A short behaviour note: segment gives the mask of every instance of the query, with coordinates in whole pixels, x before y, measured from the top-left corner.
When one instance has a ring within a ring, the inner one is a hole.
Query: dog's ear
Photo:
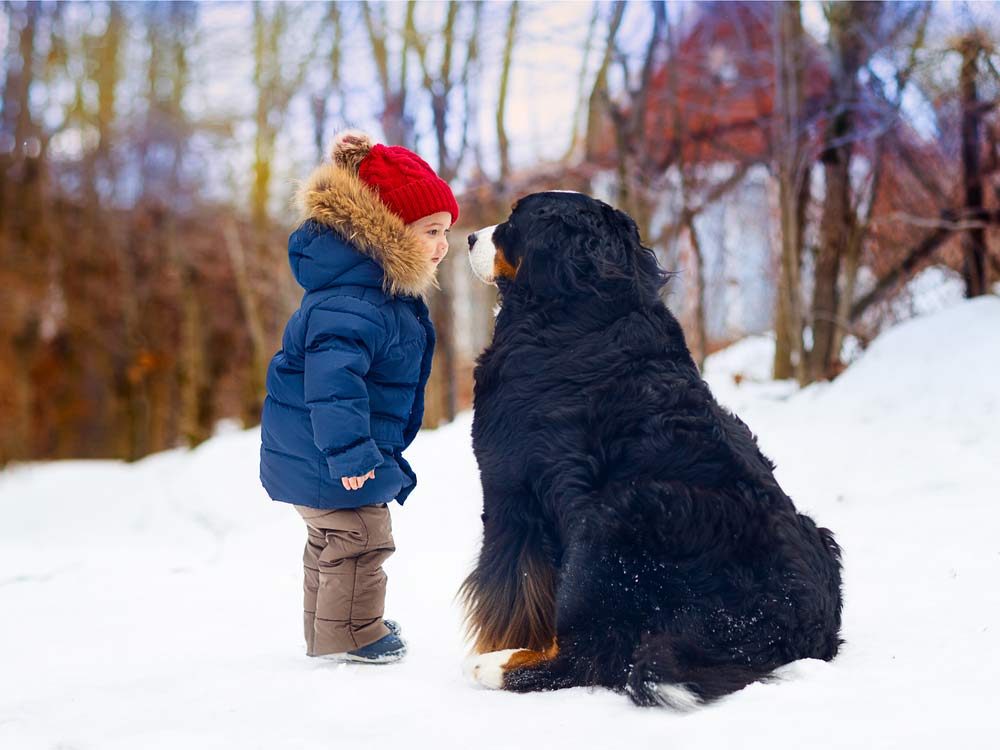
[[[522,281],[536,296],[549,297],[561,296],[578,290],[577,278],[584,270],[580,265],[585,256],[579,244],[587,242],[587,228],[577,212],[572,211],[566,206],[543,207],[534,217],[529,228],[522,233],[523,253],[516,280]]]
[[[524,252],[517,276],[535,294],[546,297],[585,293],[600,297],[612,298],[633,289],[644,300],[656,296],[665,279],[657,264],[653,252],[642,246],[637,225],[629,215],[606,204],[594,202],[595,205],[583,207],[568,203],[545,206],[534,215],[531,225],[522,234]]]
[[[603,256],[601,273],[604,278],[627,281],[642,299],[657,299],[660,290],[669,279],[669,275],[660,268],[652,250],[643,246],[637,224],[626,212],[604,205],[604,217],[613,238],[609,245],[608,252]]]

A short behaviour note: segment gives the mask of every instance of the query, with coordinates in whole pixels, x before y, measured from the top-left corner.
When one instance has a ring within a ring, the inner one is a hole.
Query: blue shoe
[[[336,655],[341,660],[347,662],[378,664],[385,664],[399,661],[406,655],[406,644],[396,633],[391,633],[376,641],[364,647],[342,654]]]
[[[391,634],[398,636],[401,636],[401,626],[396,621],[388,619],[384,619],[383,624],[387,627]]]

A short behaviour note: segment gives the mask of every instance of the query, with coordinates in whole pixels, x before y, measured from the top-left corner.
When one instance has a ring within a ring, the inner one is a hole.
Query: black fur
[[[830,532],[796,511],[746,425],[717,404],[690,356],[679,324],[658,297],[665,278],[628,215],[579,194],[541,193],[522,199],[492,238],[518,273],[513,280],[498,279],[502,301],[492,344],[481,354],[476,371],[473,439],[484,491],[484,541],[478,564],[464,586],[472,629],[480,635],[480,648],[544,648],[545,634],[533,636],[534,643],[502,642],[502,636],[483,637],[483,628],[505,629],[480,620],[486,610],[495,618],[514,617],[528,577],[541,567],[551,572],[554,617],[538,618],[553,623],[558,650],[556,657],[505,673],[504,688],[523,692],[593,684],[626,692],[639,705],[671,703],[661,684],[681,685],[706,702],[765,678],[778,666],[802,658],[832,659],[840,646],[841,581],[839,550]],[[505,632],[525,632],[515,622]]]

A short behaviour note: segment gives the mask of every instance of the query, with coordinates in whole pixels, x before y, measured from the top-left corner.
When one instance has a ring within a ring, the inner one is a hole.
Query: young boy
[[[261,482],[272,499],[293,504],[306,522],[304,631],[308,655],[368,663],[386,663],[400,660],[407,650],[396,623],[383,619],[386,577],[381,565],[394,551],[388,503],[394,499],[402,505],[417,481],[402,453],[420,428],[435,336],[422,295],[433,285],[436,268],[448,251],[447,232],[459,215],[454,193],[419,156],[401,147],[376,145],[364,134],[349,130],[338,137],[332,149],[332,162],[318,167],[298,193],[305,220],[289,238],[289,259],[294,276],[307,293],[286,326],[281,349],[274,357],[267,372],[267,396],[262,415]]]

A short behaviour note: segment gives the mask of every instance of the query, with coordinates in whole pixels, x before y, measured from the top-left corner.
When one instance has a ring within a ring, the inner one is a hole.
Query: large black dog
[[[680,326],[658,297],[666,278],[628,215],[580,194],[545,192],[521,199],[505,223],[469,236],[474,271],[499,287],[502,302],[492,343],[480,356],[476,372],[473,442],[484,491],[483,541],[478,563],[462,587],[477,654],[468,666],[480,683],[515,691],[547,690],[575,686],[603,686],[626,692],[636,704],[686,707],[718,698],[768,676],[776,667],[801,658],[833,659],[840,644],[841,582],[839,549],[831,533],[796,511],[746,425],[716,402],[690,356]]]

